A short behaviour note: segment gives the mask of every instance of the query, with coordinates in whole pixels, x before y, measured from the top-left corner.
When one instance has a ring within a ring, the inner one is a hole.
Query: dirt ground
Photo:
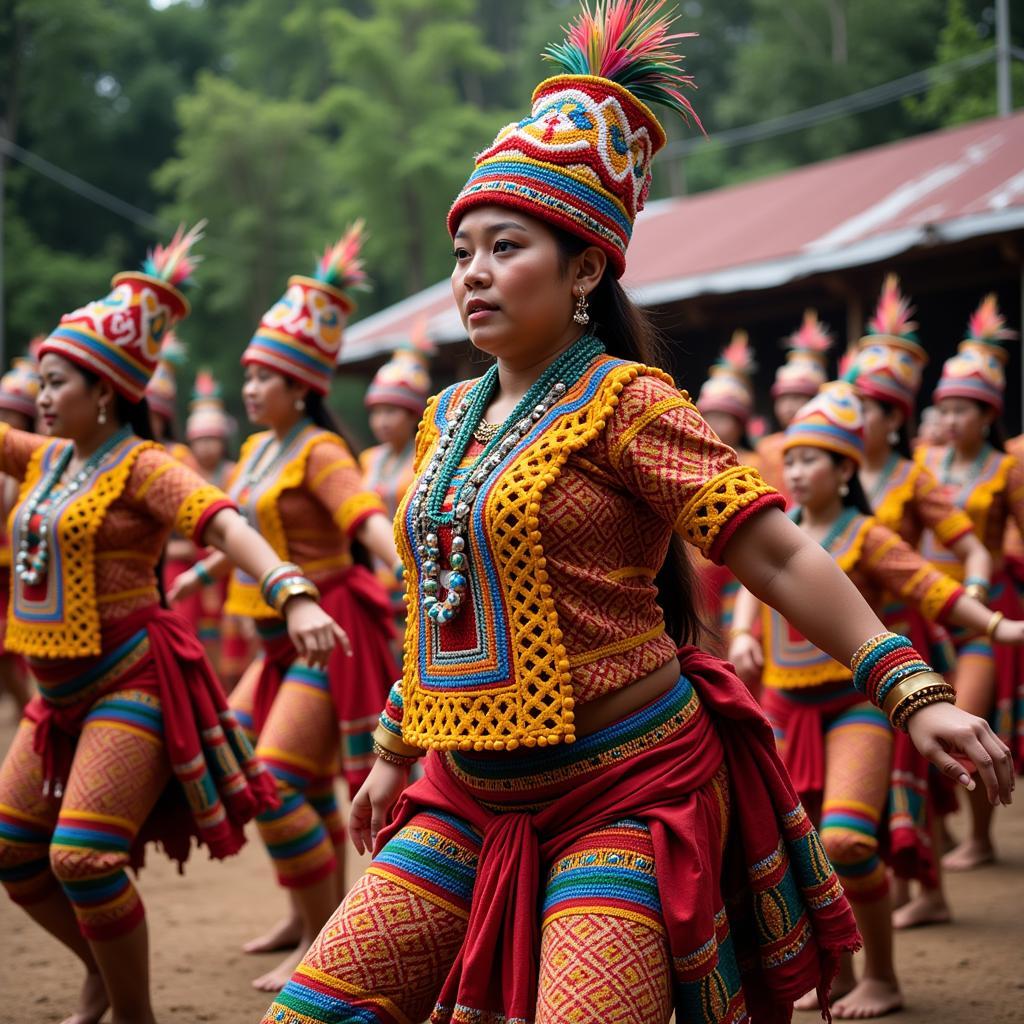
[[[239,943],[267,927],[285,907],[284,898],[275,888],[267,859],[254,833],[241,855],[224,864],[194,857],[184,877],[178,877],[169,862],[154,855],[140,883],[150,923],[155,1004],[161,1023],[255,1024],[270,999],[250,989],[249,980],[277,962],[273,958],[242,955]],[[1024,794],[1012,807],[998,814],[996,834],[1001,863],[951,880],[950,893],[957,924],[900,934],[897,938],[898,965],[909,1009],[894,1019],[903,1024],[1020,1024],[1024,1016]],[[59,1021],[72,1008],[80,977],[73,958],[37,928],[15,907],[0,896],[0,1020],[5,1024],[48,1024]],[[9,703],[0,707],[0,751],[5,750],[14,728]],[[348,867],[353,878],[363,863],[352,854]],[[793,1019],[813,1024],[816,1015],[799,1014]]]

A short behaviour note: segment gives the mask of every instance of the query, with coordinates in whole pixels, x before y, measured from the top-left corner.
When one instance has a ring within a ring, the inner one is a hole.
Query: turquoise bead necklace
[[[410,510],[419,554],[421,558],[421,602],[429,618],[440,626],[452,620],[461,607],[468,582],[467,524],[481,485],[573,385],[605,350],[598,338],[587,334],[559,356],[538,378],[476,458],[457,487],[449,510],[443,507],[474,436],[499,385],[497,365],[492,365],[457,407],[449,427],[445,428],[414,492]],[[452,534],[446,594],[442,597],[438,528],[449,525]]]

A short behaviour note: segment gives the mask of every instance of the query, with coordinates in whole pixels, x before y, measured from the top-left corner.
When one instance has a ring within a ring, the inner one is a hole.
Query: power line
[[[698,150],[710,142],[719,147],[725,148],[770,138],[792,132],[849,114],[866,111],[927,90],[938,81],[948,80],[961,72],[994,61],[996,52],[995,46],[986,50],[931,67],[841,98],[761,122],[713,133],[710,140],[702,138],[677,140],[667,145],[662,152],[664,157],[681,157]]]

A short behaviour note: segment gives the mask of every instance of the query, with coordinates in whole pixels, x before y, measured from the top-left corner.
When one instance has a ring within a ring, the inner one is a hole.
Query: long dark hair
[[[846,507],[851,507],[868,516],[873,515],[873,511],[859,475],[856,469],[847,484],[848,490],[847,494],[842,497],[842,504]],[[829,455],[836,466],[841,466],[844,461],[852,461],[846,456],[830,451]]]
[[[989,445],[1001,452],[1006,452],[1006,447],[1007,433],[1001,416],[997,413],[992,421],[988,435],[985,439]],[[975,400],[977,405],[982,409],[983,413],[991,410],[992,406],[982,402]]]
[[[905,415],[898,432],[898,441],[890,447],[904,458],[911,459],[912,453],[908,419]],[[878,398],[868,397],[865,401],[874,401],[882,410],[885,416],[890,416],[897,410],[893,403]]]
[[[668,362],[666,345],[646,313],[632,302],[609,267],[588,299],[593,332],[601,339],[607,352],[615,357],[664,369]],[[676,644],[699,643],[706,637],[714,637],[715,631],[701,618],[695,599],[697,590],[689,554],[683,539],[673,533],[665,560],[655,578],[659,604],[664,614],[667,634]],[[552,228],[558,248],[562,274],[567,273],[569,262],[592,244],[564,230]]]
[[[305,396],[305,414],[316,426],[339,435],[348,447],[354,458],[358,459],[361,449],[350,432],[340,421],[326,403],[324,396],[311,390]],[[373,569],[372,559],[368,550],[358,541],[351,537],[349,546],[354,563]]]

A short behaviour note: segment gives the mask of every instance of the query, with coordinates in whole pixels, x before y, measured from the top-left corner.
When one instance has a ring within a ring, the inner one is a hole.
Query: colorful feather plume
[[[748,377],[752,376],[756,372],[757,367],[752,350],[750,346],[748,333],[744,330],[738,329],[733,332],[730,342],[722,351],[717,365],[734,371]]]
[[[369,281],[364,269],[360,254],[364,239],[364,221],[361,219],[354,222],[334,245],[327,248],[319,262],[315,275],[317,280],[344,291],[369,289]]]
[[[144,272],[175,287],[187,286],[196,267],[201,258],[192,253],[192,248],[202,237],[207,221],[203,219],[186,232],[184,225],[180,225],[167,246],[157,244],[149,252],[143,266]]]
[[[856,382],[860,372],[857,362],[857,358],[859,349],[856,345],[849,345],[838,361],[837,372],[838,379],[852,384]]]
[[[1003,341],[1012,340],[1018,336],[1016,332],[1007,328],[1005,318],[1001,314],[998,307],[997,297],[995,293],[990,293],[985,297],[971,316],[969,321],[968,332],[969,339],[987,344],[999,346]]]
[[[681,66],[682,56],[673,49],[674,44],[697,33],[674,33],[670,31],[677,18],[671,13],[661,14],[666,0],[596,0],[592,7],[589,0],[583,0],[581,13],[566,29],[566,40],[547,47],[543,56],[571,74],[599,76],[616,82],[645,103],[657,103],[666,106],[704,130],[699,118],[681,89],[696,87],[692,76],[683,73]]]
[[[890,273],[886,277],[874,316],[869,323],[869,333],[888,335],[899,338],[909,338],[913,340],[918,324],[911,319],[915,311],[911,305],[909,299],[901,294],[898,275]]]
[[[813,309],[806,309],[801,327],[786,339],[787,347],[794,351],[807,351],[819,353],[826,353],[833,343],[833,337],[818,317],[817,311]]]
[[[219,400],[223,398],[222,389],[219,383],[208,369],[203,368],[197,371],[193,388],[193,400],[201,400],[208,399]]]

